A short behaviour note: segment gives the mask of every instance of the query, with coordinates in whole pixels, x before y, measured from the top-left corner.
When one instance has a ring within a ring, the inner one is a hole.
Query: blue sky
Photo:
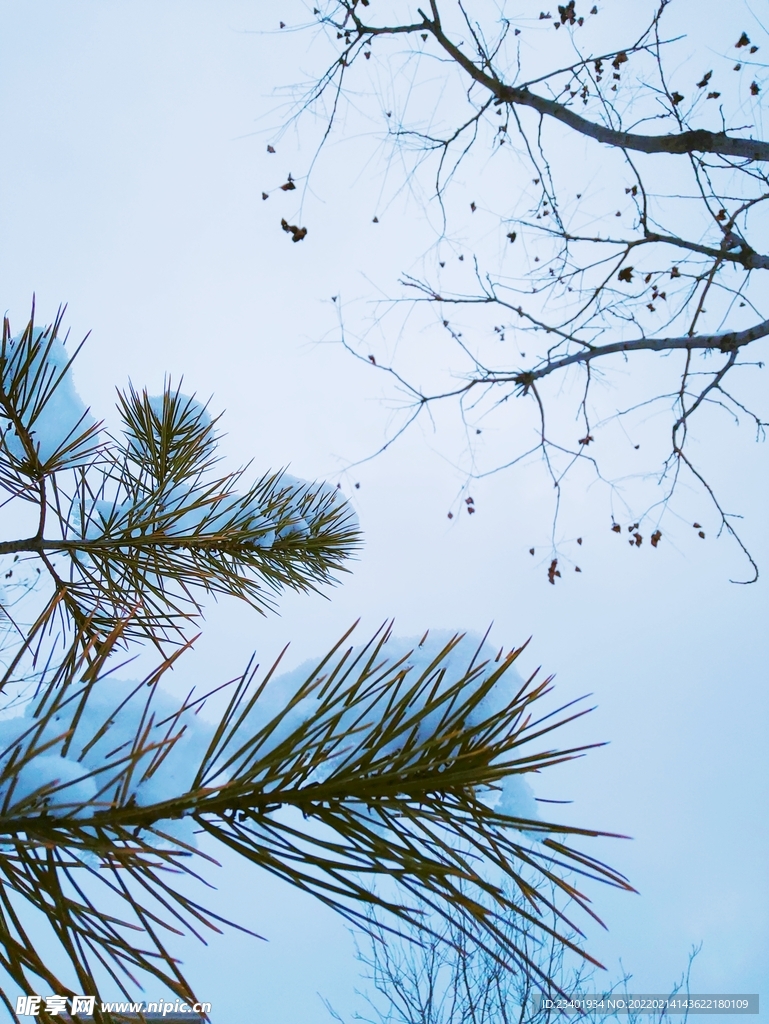
[[[592,492],[574,497],[585,542],[582,575],[551,588],[527,551],[548,513],[540,486],[525,475],[495,477],[473,488],[478,514],[449,521],[445,516],[463,481],[437,453],[430,432],[415,430],[383,457],[350,472],[344,465],[377,447],[389,420],[379,380],[328,341],[336,318],[330,295],[365,295],[367,276],[389,283],[403,267],[402,233],[424,229],[394,215],[376,235],[365,196],[333,195],[333,161],[355,157],[354,140],[334,150],[306,207],[313,215],[311,232],[300,246],[280,232],[277,200],[262,202],[259,194],[292,168],[265,153],[276,86],[301,80],[314,65],[304,35],[259,34],[275,27],[265,5],[242,2],[75,0],[4,1],[0,6],[0,110],[4,155],[0,171],[0,276],[3,308],[20,327],[36,292],[39,319],[50,319],[63,301],[74,338],[92,331],[76,372],[78,388],[97,416],[110,416],[115,386],[131,381],[158,390],[166,373],[226,412],[224,449],[234,464],[253,460],[254,473],[289,465],[297,476],[340,480],[359,511],[367,542],[352,573],[330,598],[287,598],[278,617],[263,619],[230,603],[212,607],[205,634],[178,673],[182,681],[207,685],[236,674],[254,648],[265,661],[291,639],[294,662],[325,650],[359,615],[370,632],[391,615],[406,636],[432,627],[486,630],[501,646],[532,639],[524,666],[554,673],[563,700],[589,692],[598,709],[574,729],[575,740],[609,740],[611,744],[541,780],[540,796],[574,799],[574,821],[634,836],[632,842],[605,841],[593,849],[629,876],[640,896],[595,888],[594,903],[609,929],[589,932],[590,949],[616,974],[620,957],[637,991],[663,991],[682,972],[691,945],[704,942],[692,979],[699,991],[759,991],[768,999],[767,770],[766,577],[750,588],[730,585],[736,556],[726,543],[694,544],[686,534],[658,551],[616,550],[602,503]],[[204,949],[184,944],[186,967],[201,997],[213,1002],[216,1024],[243,1019],[243,1007],[259,1011],[254,1019],[292,1024],[326,1019],[318,991],[342,1008],[352,1006],[357,973],[344,925],[309,900],[227,860],[215,877],[222,908],[271,940],[265,944],[230,932]],[[723,446],[718,483],[745,517],[745,535],[763,567],[769,565],[766,525],[767,448],[713,436],[709,443]]]

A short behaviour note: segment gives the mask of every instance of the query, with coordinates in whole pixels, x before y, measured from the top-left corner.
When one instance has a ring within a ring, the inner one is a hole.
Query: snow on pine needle
[[[71,377],[71,360],[58,336],[60,318],[51,327],[37,328],[32,319],[22,335],[13,336],[6,320],[0,357],[0,412],[7,422],[0,446],[0,486],[13,497],[37,506],[38,531],[36,536],[0,543],[0,552],[38,560],[72,624],[89,628],[103,637],[130,612],[132,621],[126,636],[183,642],[186,624],[200,615],[202,595],[234,595],[262,610],[270,609],[284,589],[315,590],[334,581],[360,542],[358,519],[341,492],[327,484],[300,480],[282,471],[268,472],[249,483],[244,469],[223,473],[217,451],[216,422],[204,405],[167,381],[162,395],[154,396],[131,385],[117,396],[123,430],[113,435],[101,429],[78,395]]]
[[[9,323],[5,320],[0,352],[0,421],[3,427],[0,442],[2,470],[34,476],[49,467],[58,469],[87,464],[94,456],[98,426],[75,389],[70,367],[79,349],[70,355],[58,335],[59,319],[50,327],[36,328],[32,319],[21,334],[11,335]]]
[[[464,681],[462,697],[472,695],[499,666],[504,652],[494,650],[485,637],[470,633],[460,634],[445,630],[430,630],[421,637],[398,637],[389,632],[374,664],[367,665],[371,652],[369,644],[352,648],[347,656],[344,673],[351,674],[365,665],[382,692],[367,707],[367,721],[361,719],[359,706],[348,706],[336,726],[339,735],[361,742],[372,724],[385,718],[392,693],[388,682],[395,678],[402,679],[405,685],[429,678],[431,687],[417,686],[410,704],[411,720],[403,722],[398,733],[382,744],[379,755],[390,756],[408,746],[424,745],[439,729],[451,702],[440,703],[440,699],[459,679]],[[295,703],[304,683],[318,672],[320,659],[311,659],[271,680],[241,727],[241,732],[256,734],[267,729],[263,750],[276,749],[313,713],[318,698],[311,692]],[[484,791],[484,800],[500,812],[514,818],[535,821],[540,819],[532,787],[522,773],[506,775],[497,788]],[[510,667],[498,684],[467,710],[467,726],[477,727],[491,717],[500,713],[524,684],[515,668]],[[337,754],[329,752],[314,770],[311,781],[323,782],[346,754],[344,746]],[[267,725],[274,720],[280,723],[270,730]]]
[[[137,807],[170,804],[192,790],[200,752],[209,747],[215,727],[205,716],[205,698],[180,702],[152,681],[130,681],[111,676],[104,686],[86,682],[59,692],[46,687],[39,698],[28,701],[22,715],[0,721],[0,813],[35,813],[82,818],[119,803],[131,803]],[[405,680],[433,675],[435,685],[428,691],[434,699],[459,678],[467,678],[466,693],[474,691],[501,659],[482,637],[438,631],[427,632],[421,639],[388,636],[373,672],[381,678],[397,675]],[[303,729],[316,712],[317,694],[301,695],[308,679],[316,676],[321,659],[314,659],[271,679],[230,738],[226,750],[233,751],[256,736],[262,737],[250,756],[268,757]],[[389,688],[367,707],[367,721],[360,721],[360,708],[349,706],[335,723],[335,734],[343,739],[342,749],[323,758],[307,779],[308,786],[326,781],[345,756],[351,740],[360,745],[374,724],[386,717]],[[404,723],[402,733],[381,745],[381,755],[391,756],[403,748],[406,736],[423,745],[440,727],[446,708],[432,703],[424,687],[409,702],[414,723]],[[518,773],[503,778],[497,789],[484,791],[484,799],[499,811],[515,819],[539,820],[538,810],[530,784]],[[474,727],[501,711],[523,683],[513,668],[505,679],[468,712],[467,722]],[[166,820],[157,827],[194,845],[191,822]],[[366,658],[368,647],[364,645],[350,650],[348,673]],[[217,774],[214,785],[223,786],[230,782],[232,765]]]

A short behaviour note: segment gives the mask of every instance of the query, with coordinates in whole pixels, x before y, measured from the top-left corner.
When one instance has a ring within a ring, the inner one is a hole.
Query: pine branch
[[[155,397],[131,387],[117,399],[125,430],[119,437],[99,436],[98,427],[71,390],[70,365],[57,338],[59,323],[40,331],[31,319],[23,335],[13,339],[6,320],[0,363],[0,407],[14,427],[0,439],[0,487],[39,506],[39,529],[34,536],[0,542],[0,553],[37,555],[62,599],[58,607],[80,628],[86,621],[102,637],[131,611],[129,638],[183,639],[186,624],[200,615],[202,594],[238,596],[260,610],[271,609],[282,590],[314,591],[333,581],[361,540],[355,517],[339,493],[326,485],[296,480],[281,472],[267,473],[239,494],[245,470],[217,474],[216,423],[201,404],[166,381],[163,395]]]
[[[0,865],[17,891],[44,913],[51,912],[46,892],[56,894],[61,942],[77,941],[128,976],[134,968],[182,984],[158,935],[145,952],[135,950],[131,929],[169,925],[169,913],[151,909],[159,901],[183,929],[217,925],[209,913],[162,879],[169,870],[190,874],[186,860],[196,850],[176,838],[165,823],[188,821],[247,860],[310,893],[352,921],[365,925],[376,907],[411,926],[420,925],[423,904],[468,933],[477,933],[491,956],[526,958],[499,921],[512,914],[525,930],[542,930],[592,962],[592,957],[551,924],[560,914],[543,889],[553,885],[593,918],[586,896],[565,878],[567,873],[629,889],[619,873],[569,845],[567,840],[607,833],[496,813],[484,797],[513,775],[538,771],[582,754],[588,747],[552,749],[541,742],[584,711],[538,718],[539,703],[550,691],[550,681],[508,684],[506,677],[521,651],[513,651],[492,665],[473,656],[464,670],[450,667],[460,636],[433,653],[420,672],[409,669],[411,654],[388,659],[389,630],[382,631],[361,649],[344,648],[349,632],[276,712],[269,708],[272,667],[261,681],[250,669],[235,683],[228,707],[195,768],[188,765],[191,787],[148,802],[142,794],[157,783],[189,725],[192,706],[188,701],[171,713],[158,706],[158,682],[173,660],[169,659],[119,703],[119,718],[134,722],[132,737],[108,754],[118,698],[106,709],[104,722],[87,721],[83,713],[103,689],[109,656],[102,643],[96,665],[76,642],[68,665],[55,670],[31,715],[29,727],[0,756]],[[88,886],[103,876],[95,864],[125,873],[142,887],[149,901],[139,903],[135,886],[124,889],[129,917],[102,922],[92,916],[99,901]],[[83,769],[30,790],[24,780],[42,755],[63,751]],[[401,894],[393,900],[378,896],[371,885],[376,877],[393,879]],[[509,880],[513,896],[488,879],[490,870]],[[83,877],[77,900],[63,891]],[[86,974],[91,962],[85,953],[77,962]],[[56,851],[54,858],[41,858],[40,850]]]
[[[54,586],[0,679],[0,688],[12,702],[36,685],[22,718],[0,720],[0,965],[21,990],[32,993],[40,980],[59,993],[73,993],[42,960],[24,927],[27,914],[41,915],[82,992],[98,995],[97,978],[106,976],[125,995],[148,975],[188,1001],[196,1000],[170,948],[175,936],[219,930],[223,918],[188,895],[188,885],[199,880],[195,829],[324,902],[350,920],[365,924],[379,908],[400,925],[426,928],[424,907],[480,941],[492,957],[528,956],[500,922],[511,915],[523,930],[541,931],[593,961],[570,937],[571,926],[544,891],[553,885],[593,918],[587,897],[566,875],[630,888],[620,874],[571,845],[572,839],[606,834],[494,810],[494,796],[512,780],[581,755],[589,747],[550,748],[550,734],[584,713],[569,709],[538,716],[550,680],[507,683],[519,650],[489,661],[476,649],[459,665],[461,638],[388,657],[389,628],[358,649],[345,647],[349,633],[291,690],[276,678],[277,662],[261,677],[251,667],[232,684],[230,701],[215,727],[200,724],[201,698],[175,702],[160,689],[164,675],[191,645],[188,639],[142,680],[129,684],[116,678],[116,657],[138,639],[161,644],[201,612],[201,592],[238,596],[263,609],[282,588],[313,589],[330,580],[360,540],[354,516],[337,491],[275,472],[242,489],[244,470],[226,474],[217,469],[215,423],[201,404],[167,384],[159,398],[131,388],[118,399],[125,431],[118,437],[101,436],[72,388],[69,365],[52,331],[38,331],[32,321],[20,339],[6,333],[0,364],[0,402],[16,427],[0,441],[0,482],[16,497],[38,504],[38,532],[26,541],[4,541],[0,553],[28,553],[44,565]],[[377,896],[371,882],[384,876],[395,884],[395,897]],[[512,896],[494,878],[510,880]]]

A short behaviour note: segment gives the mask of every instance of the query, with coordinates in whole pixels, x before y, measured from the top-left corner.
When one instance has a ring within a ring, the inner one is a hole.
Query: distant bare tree
[[[632,1011],[622,1015],[590,1008],[581,1013],[567,1013],[558,1005],[564,998],[573,999],[589,996],[628,996],[632,975],[627,973],[610,984],[584,963],[569,963],[566,949],[546,935],[522,934],[510,923],[531,964],[535,964],[555,988],[546,986],[529,967],[490,955],[449,923],[441,926],[437,934],[428,937],[411,931],[405,941],[395,941],[383,931],[365,935],[355,944],[364,979],[372,987],[361,994],[366,1006],[353,1017],[369,1024],[551,1024],[570,1020],[598,1024],[621,1020],[628,1024],[636,1024],[648,1018],[659,1024],[667,1024],[674,1019],[662,1009],[650,1016]],[[691,950],[686,970],[667,994],[688,997],[692,965],[700,947]],[[344,1020],[327,1001],[326,1005],[335,1020]],[[686,1012],[675,1018],[685,1022]]]
[[[555,490],[550,582],[559,577],[557,520],[563,482],[582,467],[611,489],[612,528],[639,548],[646,535],[657,548],[671,501],[684,483],[708,497],[719,532],[731,534],[750,565],[740,582],[754,582],[759,570],[719,492],[718,469],[732,442],[720,443],[725,426],[746,423],[760,440],[767,424],[755,371],[763,367],[769,326],[765,285],[769,146],[761,125],[768,73],[758,54],[765,32],[740,4],[722,8],[710,47],[687,51],[680,31],[701,20],[700,5],[688,0],[664,0],[601,10],[584,0],[548,7],[481,0],[432,0],[428,3],[321,0],[308,30],[334,48],[327,69],[301,96],[295,115],[320,114],[322,144],[369,115],[385,141],[373,163],[417,195],[427,173],[423,204],[437,239],[412,273],[402,275],[400,293],[376,303],[372,323],[352,340],[349,321],[343,339],[353,354],[390,378],[406,406],[383,448],[412,423],[445,402],[457,402],[467,441],[463,465],[471,479],[540,458]],[[423,352],[431,329],[446,340],[429,355],[433,375],[408,363],[413,348]],[[482,433],[493,426],[506,436],[503,455],[489,453]],[[371,202],[384,214],[386,188]],[[400,327],[385,318],[406,311]],[[411,344],[394,347],[407,329]],[[419,254],[404,250],[410,266]]]

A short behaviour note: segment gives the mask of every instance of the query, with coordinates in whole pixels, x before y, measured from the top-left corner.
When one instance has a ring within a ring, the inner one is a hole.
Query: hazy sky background
[[[581,575],[552,588],[527,551],[548,513],[542,491],[524,475],[495,477],[473,488],[478,513],[450,521],[445,516],[463,481],[433,450],[431,436],[415,430],[385,456],[345,474],[344,464],[375,449],[388,422],[379,379],[324,339],[335,324],[331,295],[366,293],[364,275],[389,284],[403,268],[408,221],[395,215],[374,230],[366,197],[332,195],[328,167],[354,153],[354,141],[333,151],[320,178],[308,238],[297,246],[281,231],[279,198],[259,198],[294,168],[265,153],[274,86],[301,80],[314,63],[303,34],[257,34],[301,10],[238,0],[66,0],[0,0],[0,120],[4,155],[0,167],[0,276],[3,306],[16,328],[24,326],[34,291],[41,323],[66,301],[73,339],[92,331],[75,373],[80,392],[98,416],[110,418],[115,387],[129,380],[158,392],[167,373],[226,413],[224,449],[234,464],[253,460],[254,473],[289,465],[297,476],[340,480],[359,512],[367,542],[352,573],[330,598],[287,598],[281,616],[264,619],[230,602],[211,609],[205,634],[177,672],[181,680],[207,686],[236,674],[254,648],[264,663],[290,639],[292,663],[325,650],[357,616],[370,634],[389,615],[406,636],[434,627],[486,630],[500,646],[532,640],[523,669],[555,673],[562,701],[589,692],[598,709],[572,730],[574,741],[609,740],[611,744],[535,783],[538,796],[574,799],[573,820],[635,838],[585,845],[624,872],[640,892],[636,897],[596,886],[590,891],[609,931],[590,930],[589,948],[616,974],[620,957],[636,991],[663,991],[682,973],[692,944],[704,943],[693,972],[693,990],[769,993],[769,888],[767,884],[767,583],[734,587],[727,579],[742,569],[728,543],[682,536],[655,552],[614,545],[604,505],[592,495],[572,495],[585,541]],[[184,944],[186,968],[200,996],[214,1003],[214,1024],[251,1020],[298,1024],[327,1020],[318,991],[342,1009],[352,1006],[357,974],[344,924],[315,903],[228,859],[214,877],[223,909],[269,939],[269,945],[229,932],[206,948]],[[767,573],[767,447],[752,444],[747,434],[725,438],[719,485],[745,515],[744,535]],[[704,18],[724,9],[713,3],[695,5]]]

